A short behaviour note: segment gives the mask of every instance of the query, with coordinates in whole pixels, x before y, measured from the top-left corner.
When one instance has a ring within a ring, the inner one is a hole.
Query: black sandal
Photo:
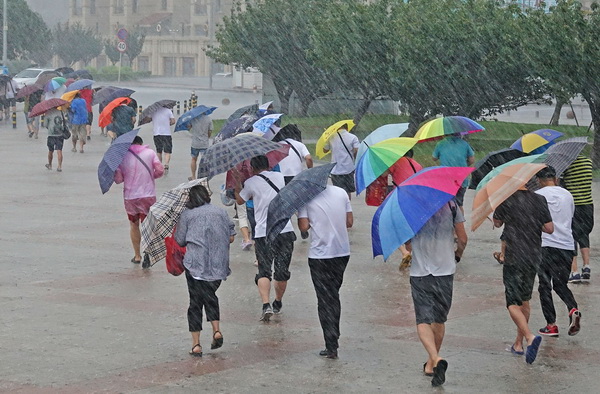
[[[213,334],[213,340],[211,344],[211,349],[216,349],[222,347],[223,343],[223,337],[221,332],[219,331],[215,331]],[[219,338],[215,338],[215,336],[217,333],[221,334],[221,337]]]
[[[425,371],[427,363],[427,362],[423,364],[423,371],[424,375],[429,377],[433,377],[434,374],[433,373],[429,373]]]
[[[135,260],[135,257],[131,259],[131,262],[135,264],[140,264],[141,262],[141,260]]]
[[[202,352],[202,348],[200,344],[195,344],[189,353],[189,354],[196,357],[202,357],[203,353]],[[197,346],[198,347],[200,348],[200,352],[194,352],[194,350]]]

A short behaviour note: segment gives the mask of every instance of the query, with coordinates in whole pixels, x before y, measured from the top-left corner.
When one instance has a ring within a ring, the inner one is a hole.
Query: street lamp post
[[[3,45],[2,58],[3,66],[6,66],[7,60],[7,37],[8,33],[7,16],[7,0],[4,0],[3,5]]]

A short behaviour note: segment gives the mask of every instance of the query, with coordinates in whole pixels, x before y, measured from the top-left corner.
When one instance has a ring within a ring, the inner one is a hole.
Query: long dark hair
[[[189,189],[189,200],[185,207],[191,209],[196,208],[204,205],[210,203],[211,199],[208,190],[202,185],[197,185]]]

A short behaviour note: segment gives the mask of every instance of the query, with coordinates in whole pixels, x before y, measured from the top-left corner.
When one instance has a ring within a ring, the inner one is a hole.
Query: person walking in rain
[[[72,152],[77,152],[77,142],[79,141],[80,148],[79,152],[84,154],[84,145],[86,144],[87,132],[86,127],[88,120],[88,113],[85,100],[80,97],[80,93],[77,92],[72,101],[70,107],[70,111],[71,115],[70,120],[72,127],[72,143],[73,145]]]
[[[269,321],[272,315],[280,313],[282,306],[282,299],[286,290],[287,283],[291,276],[289,269],[296,237],[290,220],[273,243],[268,243],[266,236],[266,227],[268,207],[270,202],[285,185],[283,175],[278,172],[269,171],[269,164],[267,156],[255,156],[250,162],[254,175],[245,181],[243,188],[238,180],[235,190],[236,201],[240,206],[252,198],[254,205],[255,227],[254,231],[256,256],[258,263],[258,272],[255,279],[263,306],[260,321]],[[275,298],[271,307],[270,300],[271,280],[274,279]],[[274,274],[272,269],[274,265]]]
[[[152,114],[153,131],[154,135],[153,139],[158,157],[162,164],[165,170],[165,174],[167,174],[169,170],[169,165],[173,147],[171,131],[170,127],[175,124],[175,119],[173,113],[170,108],[161,107]],[[164,153],[164,162],[163,159],[163,151]]]
[[[182,247],[187,247],[183,263],[187,282],[190,301],[188,312],[188,325],[192,338],[192,348],[189,355],[201,357],[204,352],[200,343],[200,334],[202,330],[203,308],[207,319],[211,324],[213,331],[211,349],[220,348],[223,344],[223,336],[220,330],[220,313],[219,302],[216,292],[222,281],[227,279],[231,272],[229,265],[229,249],[235,235],[234,224],[223,209],[210,204],[211,199],[208,191],[202,184],[190,188],[187,209],[182,212],[174,234],[175,241]]]
[[[325,341],[325,349],[318,354],[331,359],[338,359],[338,340],[340,336],[340,330],[341,306],[339,293],[343,280],[344,273],[350,258],[350,247],[347,229],[353,226],[353,213],[347,193],[339,187],[328,185],[325,190],[298,211],[298,226],[301,231],[308,232],[312,228],[310,248],[308,254],[308,262],[313,283],[317,297],[319,318]]]
[[[535,279],[542,255],[542,232],[552,234],[554,229],[546,198],[527,189],[523,186],[498,206],[493,215],[494,227],[504,227],[502,238],[505,244],[503,271],[503,281],[505,288],[506,305],[510,316],[517,328],[516,338],[511,348],[511,352],[515,355],[521,355],[525,354],[526,362],[532,364],[535,360],[543,337],[534,335],[529,328],[530,305]],[[527,344],[525,349],[523,345],[524,339]]]
[[[443,139],[436,144],[432,157],[435,162],[439,161],[442,166],[459,167],[471,166],[474,162],[474,151],[467,141],[466,141],[459,135],[453,135]],[[464,198],[469,181],[468,176],[463,182],[456,196],[457,203],[464,215],[464,207],[463,209]]]
[[[57,109],[52,109],[45,113],[44,125],[48,131],[47,144],[48,150],[48,154],[47,156],[48,162],[45,166],[48,170],[52,170],[54,153],[56,150],[57,160],[57,172],[62,172],[63,153],[62,152],[64,142],[63,129],[67,127],[63,113]]]
[[[467,244],[467,236],[464,226],[465,219],[455,200],[451,200],[435,213],[405,246],[412,255],[412,259],[410,267],[410,278],[411,290],[415,312],[418,336],[429,357],[423,366],[423,373],[427,376],[432,376],[432,386],[441,386],[445,381],[445,375],[449,363],[440,356],[441,348],[445,334],[445,324],[452,302],[454,272],[456,271],[456,263],[460,261]]]
[[[542,233],[542,256],[538,272],[539,284],[538,288],[542,310],[547,323],[545,327],[539,330],[539,334],[547,336],[558,336],[559,332],[556,323],[556,313],[552,297],[553,289],[566,305],[570,322],[567,335],[573,336],[579,332],[581,315],[575,298],[568,286],[568,280],[574,252],[574,240],[571,227],[575,208],[573,196],[565,189],[559,186],[554,168],[548,167],[539,171],[536,175],[541,187],[536,193],[545,197],[551,214],[554,230],[552,234]]]
[[[336,164],[331,173],[331,178],[333,185],[340,187],[345,190],[351,199],[351,193],[356,192],[354,176],[355,166],[354,162],[360,145],[358,138],[347,130],[347,125],[343,125],[337,131],[336,135],[325,145],[324,150],[325,153],[332,151],[332,162],[335,162]]]
[[[143,145],[142,137],[136,136],[132,144],[120,165],[115,172],[114,180],[116,184],[124,183],[123,193],[125,209],[130,223],[130,236],[134,252],[134,256],[131,260],[132,263],[139,264],[142,260],[140,248],[141,237],[140,228],[140,224],[146,217],[151,206],[156,202],[155,179],[159,178],[164,174],[164,169],[155,152],[150,149],[147,145]],[[150,268],[150,263],[149,258],[145,254],[142,268]]]
[[[191,146],[191,162],[190,164],[192,176],[187,179],[189,180],[196,179],[197,166],[199,157],[208,149],[210,143],[210,139],[213,129],[213,121],[209,115],[202,115],[195,118],[190,121],[190,127],[189,131],[192,137]]]

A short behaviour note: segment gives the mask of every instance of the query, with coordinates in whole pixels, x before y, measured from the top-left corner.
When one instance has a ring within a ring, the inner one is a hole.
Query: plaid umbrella
[[[305,170],[294,177],[291,182],[280,190],[276,197],[269,204],[267,216],[267,241],[272,242],[282,230],[290,219],[292,215],[322,192],[326,188],[330,172],[336,164],[335,162]]]
[[[159,199],[151,206],[148,215],[142,223],[140,228],[141,234],[141,248],[149,257],[152,265],[166,257],[166,248],[164,239],[171,234],[188,202],[189,189],[199,184],[208,185],[207,178],[202,179],[198,179],[183,183],[176,187],[163,193]]]
[[[553,167],[556,171],[556,176],[560,177],[565,170],[572,164],[587,144],[587,137],[574,137],[559,142],[550,147],[545,153],[547,154],[545,164]]]
[[[236,119],[235,119],[225,124],[220,131],[214,138],[214,143],[220,142],[228,138],[232,138],[236,135],[243,133],[248,132],[252,129],[253,125],[257,118],[253,116],[248,116]]]
[[[117,169],[122,162],[134,139],[137,135],[139,131],[139,128],[130,131],[116,138],[106,151],[98,167],[98,179],[102,193],[105,194],[110,188],[114,182],[114,175]]]
[[[231,169],[237,164],[243,161],[259,155],[264,155],[268,152],[281,148],[280,144],[268,140],[260,136],[250,133],[244,133],[222,141],[209,147],[201,159],[198,167],[197,178],[211,178],[218,174],[226,172]]]
[[[162,108],[166,108],[171,109],[178,103],[174,100],[165,99],[156,102],[152,104],[142,111],[140,118],[139,124],[140,126],[144,124],[148,123],[152,121],[152,116],[158,109]]]

